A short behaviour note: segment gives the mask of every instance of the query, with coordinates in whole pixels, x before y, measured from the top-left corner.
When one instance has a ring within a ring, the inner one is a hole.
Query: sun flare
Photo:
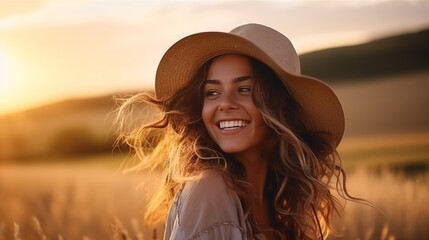
[[[3,98],[4,94],[6,94],[8,86],[11,85],[11,70],[12,64],[5,52],[0,46],[0,97]]]
[[[0,46],[0,114],[6,112],[13,111],[15,107],[10,100],[16,97],[14,95],[16,86],[14,79],[15,71],[16,66],[12,57]]]

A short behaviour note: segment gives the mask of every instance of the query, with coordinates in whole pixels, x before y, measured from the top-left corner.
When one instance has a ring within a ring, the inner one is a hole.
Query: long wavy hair
[[[163,175],[161,188],[148,204],[145,215],[148,222],[164,221],[175,195],[184,185],[206,169],[216,169],[223,173],[226,184],[237,193],[241,201],[245,216],[252,227],[251,232],[255,234],[265,231],[274,231],[283,239],[326,239],[329,233],[335,230],[332,221],[333,215],[341,211],[340,201],[331,194],[331,190],[336,190],[343,199],[357,200],[348,194],[345,183],[345,173],[341,166],[341,161],[334,146],[326,141],[326,133],[308,131],[300,119],[302,108],[291,96],[283,83],[273,71],[260,61],[251,58],[253,77],[252,100],[261,113],[265,122],[276,135],[275,149],[270,156],[270,167],[265,189],[265,193],[269,200],[269,208],[273,223],[272,229],[265,229],[254,222],[251,208],[252,200],[250,187],[244,166],[230,155],[222,151],[209,135],[202,120],[203,92],[207,69],[212,61],[209,61],[202,66],[188,85],[166,100],[158,100],[150,93],[139,93],[126,100],[119,109],[118,120],[122,132],[118,139],[132,148],[140,162],[133,169],[160,168]],[[124,117],[129,110],[129,107],[142,102],[154,106],[158,109],[159,117],[154,121],[125,131],[126,121]]]

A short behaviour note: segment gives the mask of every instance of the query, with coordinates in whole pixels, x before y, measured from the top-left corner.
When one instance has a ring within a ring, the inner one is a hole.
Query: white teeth
[[[235,121],[223,121],[219,122],[219,127],[222,129],[226,129],[226,128],[230,129],[234,129],[247,126],[249,124],[246,122],[241,120],[237,120]]]

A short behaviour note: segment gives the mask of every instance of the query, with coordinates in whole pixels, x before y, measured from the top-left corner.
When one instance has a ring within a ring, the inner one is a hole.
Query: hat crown
[[[231,30],[230,33],[236,35],[249,41],[260,48],[264,52],[275,62],[283,69],[292,74],[297,75],[301,75],[300,64],[299,58],[297,53],[292,43],[286,36],[275,30],[266,26],[259,24],[252,23],[250,24],[243,25]]]

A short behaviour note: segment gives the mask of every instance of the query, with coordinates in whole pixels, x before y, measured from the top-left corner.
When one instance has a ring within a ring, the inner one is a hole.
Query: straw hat
[[[191,35],[180,40],[168,49],[161,60],[156,73],[155,90],[157,99],[164,100],[170,97],[188,84],[201,66],[210,59],[223,54],[234,53],[246,55],[259,60],[271,68],[283,81],[291,95],[300,105],[304,112],[302,118],[307,130],[326,133],[326,140],[335,146],[339,144],[343,135],[345,126],[344,114],[340,103],[337,97],[330,87],[321,81],[311,77],[301,75],[299,58],[290,40],[278,31],[260,24],[247,24],[238,27],[229,32],[204,32]]]

